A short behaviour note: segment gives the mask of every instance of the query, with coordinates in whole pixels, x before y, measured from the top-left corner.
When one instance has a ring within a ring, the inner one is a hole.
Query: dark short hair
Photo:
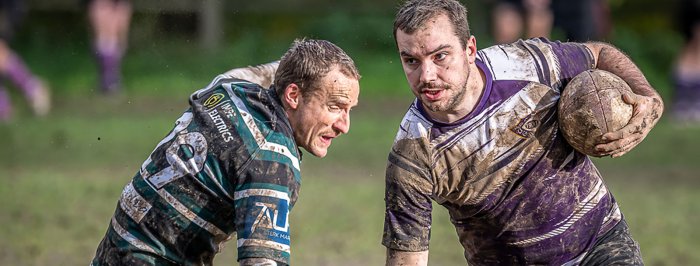
[[[443,14],[447,15],[453,26],[454,34],[458,36],[463,47],[466,48],[466,40],[471,36],[467,16],[467,9],[459,2],[455,0],[409,0],[404,3],[399,10],[396,15],[393,32],[396,41],[396,34],[399,29],[408,34],[411,34],[425,25],[426,21],[439,15]]]
[[[297,39],[292,44],[288,51],[282,57],[275,75],[275,79],[274,84],[277,92],[280,96],[289,84],[296,83],[300,88],[303,96],[318,89],[317,82],[337,66],[344,75],[351,78],[360,79],[359,72],[356,67],[353,60],[340,48],[331,42],[323,40],[305,39]]]

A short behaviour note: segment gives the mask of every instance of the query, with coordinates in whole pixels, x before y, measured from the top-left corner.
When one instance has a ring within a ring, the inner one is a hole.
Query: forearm
[[[599,42],[600,49],[599,47],[598,58],[596,68],[608,71],[620,77],[629,84],[634,93],[650,97],[660,98],[658,93],[654,90],[638,67],[633,62],[630,58],[618,49],[612,46],[600,43]]]
[[[275,73],[279,65],[279,61],[276,61],[265,64],[232,69],[223,74],[231,77],[246,80],[260,85],[265,88],[268,88],[274,81]]]
[[[653,119],[654,123],[659,119],[663,111],[663,102],[659,94],[649,83],[641,71],[628,56],[618,49],[610,45],[603,43],[587,43],[597,61],[595,67],[612,73],[623,79],[630,87],[635,94],[653,98]]]
[[[275,266],[279,265],[276,261],[268,259],[262,258],[250,258],[246,259],[242,259],[239,264],[241,265],[239,266]]]
[[[386,256],[386,266],[422,266],[427,265],[428,259],[428,251],[415,252],[401,251],[396,250],[388,248]]]
[[[627,103],[633,106],[633,111],[632,116],[627,124],[621,129],[611,132],[605,133],[601,138],[596,146],[596,150],[600,156],[605,156],[618,157],[625,154],[635,147],[643,140],[658,121],[663,113],[664,105],[660,96],[653,88],[646,79],[640,69],[622,52],[613,46],[605,43],[586,43],[586,45],[591,51],[594,58],[594,67],[603,70],[613,73],[623,79],[630,87],[634,94],[623,94],[623,100]]]

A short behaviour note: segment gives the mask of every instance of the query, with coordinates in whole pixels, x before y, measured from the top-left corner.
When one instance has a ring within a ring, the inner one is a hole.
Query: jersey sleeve
[[[559,91],[575,76],[594,67],[594,58],[591,51],[583,43],[551,41],[545,38],[533,38],[508,44],[496,45],[478,51],[478,57],[486,66],[494,80],[502,80],[525,81],[542,83]]]
[[[290,259],[290,248],[289,211],[291,207],[289,193],[285,188],[271,184],[257,183],[246,186],[235,193],[234,200],[236,207],[236,218],[238,259],[255,258],[268,258],[288,266]]]
[[[300,156],[291,134],[291,128],[286,131],[280,131],[283,127],[274,114],[267,110],[261,110],[263,103],[255,103],[251,99],[257,96],[249,94],[242,98],[247,100],[237,101],[236,106],[241,122],[236,129],[244,140],[245,150],[249,152],[248,160],[238,165],[237,169],[234,198],[238,253],[238,259],[255,258],[265,258],[277,261],[278,263],[288,265],[290,260],[290,238],[289,213],[296,199],[300,181]]]
[[[540,37],[538,40],[546,43],[551,47],[551,51],[554,55],[556,59],[555,64],[556,67],[551,67],[559,70],[558,80],[554,81],[553,88],[560,84],[562,89],[572,78],[581,73],[594,67],[594,58],[591,51],[582,43],[568,42],[550,41]]]
[[[432,187],[426,167],[421,165],[416,158],[401,153],[401,151],[411,150],[411,140],[403,140],[396,143],[389,156],[386,172],[385,200],[386,206],[383,239],[382,244],[388,248],[404,251],[427,251],[429,246],[432,206],[431,197]]]
[[[281,119],[270,98],[266,98],[267,92],[249,83],[234,81],[223,82],[222,87],[226,89],[226,96],[230,97],[232,118],[236,120],[235,127],[231,130],[233,137],[231,148],[220,153],[222,160],[226,161],[227,181],[233,191],[232,195],[235,214],[232,221],[235,225],[238,256],[239,260],[250,258],[263,258],[276,261],[280,265],[288,265],[290,261],[290,230],[289,213],[297,197],[300,181],[300,156],[291,134],[291,129]]]
[[[252,156],[250,160],[237,176],[236,189],[234,195],[234,203],[236,211],[235,220],[237,235],[237,241],[238,259],[255,258],[265,258],[277,261],[279,265],[288,265],[290,261],[290,225],[289,214],[297,197],[299,184],[295,179],[300,174],[295,164],[290,163],[289,159],[281,159],[282,156],[264,148],[259,148]],[[279,150],[290,148],[280,145]]]

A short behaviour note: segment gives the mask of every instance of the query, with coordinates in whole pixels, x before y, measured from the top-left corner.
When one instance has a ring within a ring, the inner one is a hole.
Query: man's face
[[[410,34],[397,29],[396,38],[398,47],[402,62],[402,66],[412,91],[428,110],[427,111],[434,114],[456,113],[461,109],[465,108],[464,103],[467,82],[470,72],[469,64],[475,61],[475,41],[473,37],[467,40],[467,48],[462,47],[459,37],[454,34],[453,27],[447,16],[442,14],[429,19],[423,27]]]
[[[331,144],[332,140],[340,135],[348,132],[350,127],[350,112],[351,108],[357,105],[359,94],[359,84],[358,80],[345,75],[336,67],[320,80],[318,84],[319,88],[315,91],[306,95],[299,95],[298,105],[290,110],[288,112],[297,145],[303,148],[317,157],[323,157],[327,154],[327,150]]]

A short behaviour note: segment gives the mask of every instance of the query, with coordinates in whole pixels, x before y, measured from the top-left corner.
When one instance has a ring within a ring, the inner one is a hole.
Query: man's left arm
[[[642,141],[660,118],[663,112],[664,106],[663,102],[659,94],[649,83],[641,71],[628,56],[615,47],[609,44],[597,42],[593,42],[584,44],[591,50],[595,63],[593,67],[610,72],[622,78],[630,87],[635,94],[623,95],[623,100],[627,103],[633,105],[633,115],[628,124],[620,130],[607,133],[602,136],[601,143],[596,146],[596,150],[602,156],[618,157],[627,153]]]

